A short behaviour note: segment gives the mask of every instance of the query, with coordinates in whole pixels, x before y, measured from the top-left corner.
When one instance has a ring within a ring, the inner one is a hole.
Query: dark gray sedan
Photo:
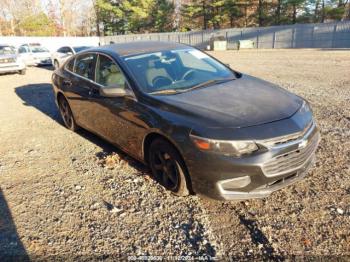
[[[58,106],[65,124],[70,130],[76,130],[81,127],[98,135],[117,146],[135,158],[149,165],[156,180],[166,188],[180,196],[196,193],[218,199],[242,199],[266,197],[272,192],[302,179],[313,162],[315,154],[320,138],[308,103],[303,99],[273,84],[235,71],[208,55],[194,48],[182,44],[158,42],[134,42],[107,46],[87,50],[72,57],[59,69],[54,72],[52,80]]]

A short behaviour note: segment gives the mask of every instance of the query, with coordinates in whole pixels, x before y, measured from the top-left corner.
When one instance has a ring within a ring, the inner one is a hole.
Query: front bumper
[[[0,73],[14,72],[22,70],[24,70],[26,67],[24,63],[8,63],[4,64],[0,64]]]
[[[211,153],[197,152],[196,158],[202,161],[195,161],[188,163],[195,192],[215,199],[232,200],[237,200],[266,197],[273,192],[292,184],[300,180],[306,176],[308,170],[313,164],[315,160],[315,152],[318,146],[320,140],[320,136],[317,127],[313,124],[301,138],[281,144],[271,146],[261,152],[244,157],[236,158],[227,156],[215,155]]]

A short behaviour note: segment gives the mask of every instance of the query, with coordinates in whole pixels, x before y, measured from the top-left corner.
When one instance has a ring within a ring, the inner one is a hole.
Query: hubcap
[[[159,182],[168,189],[173,190],[177,188],[179,180],[178,170],[175,159],[174,161],[168,153],[160,151],[156,151],[152,156],[152,165],[155,171],[156,178],[158,182]]]

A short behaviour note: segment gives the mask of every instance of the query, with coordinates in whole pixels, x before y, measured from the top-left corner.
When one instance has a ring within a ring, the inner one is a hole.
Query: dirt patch
[[[157,255],[161,256],[182,255],[203,255],[236,258],[256,258],[281,260],[288,256],[312,256],[317,258],[323,256],[350,255],[350,119],[350,51],[294,50],[214,52],[215,56],[238,70],[276,83],[310,101],[321,132],[322,140],[317,155],[316,166],[302,182],[272,194],[268,199],[237,202],[210,201],[196,197],[178,198],[166,191],[151,179],[147,168],[85,130],[73,133],[64,128],[55,105],[50,84],[51,71],[44,68],[30,68],[25,76],[12,74],[0,76],[0,257],[15,254],[34,259],[38,257],[57,256],[64,258],[117,258],[135,255]]]

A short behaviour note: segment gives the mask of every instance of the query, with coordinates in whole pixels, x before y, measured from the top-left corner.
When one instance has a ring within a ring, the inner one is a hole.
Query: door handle
[[[69,80],[63,80],[63,85],[67,87],[68,87],[72,86],[72,82]]]
[[[90,96],[97,95],[99,94],[98,90],[94,89],[90,89],[88,93]]]

